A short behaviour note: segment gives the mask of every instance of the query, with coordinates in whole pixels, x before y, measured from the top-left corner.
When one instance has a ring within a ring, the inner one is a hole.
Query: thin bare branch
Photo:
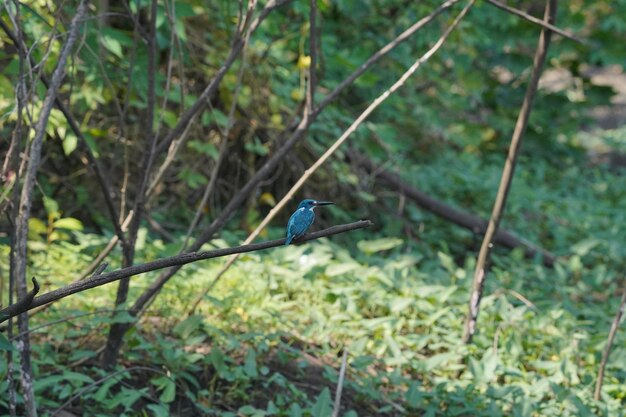
[[[482,242],[475,269],[463,339],[464,343],[469,344],[476,330],[476,326],[486,275],[486,266],[496,233],[503,214],[511,184],[522,139],[526,129],[534,97],[543,68],[551,38],[552,31],[545,28],[541,31],[533,63],[532,73],[518,117],[512,137],[507,158],[505,162],[497,195],[494,204],[485,235]],[[552,23],[556,19],[557,0],[547,0],[545,8],[544,21]]]
[[[341,366],[338,380],[336,390],[334,405],[333,410],[332,417],[338,417],[340,411],[341,399],[344,381],[347,364],[347,360],[348,352],[345,347],[343,350]]]
[[[107,273],[95,275],[88,279],[72,283],[34,298],[28,307],[29,310],[60,299],[76,293],[107,284],[118,280],[161,269],[177,266],[181,266],[198,261],[231,255],[235,253],[244,253],[284,246],[285,238],[253,244],[206,251],[181,254],[146,263],[131,266]],[[299,239],[296,243],[304,243],[309,241],[371,226],[372,222],[368,220],[361,220],[353,223],[333,226],[324,230],[308,234]],[[0,323],[20,313],[15,304],[0,310]]]
[[[584,40],[545,21],[535,17],[525,12],[500,2],[496,0],[486,0],[491,4],[496,7],[506,11],[512,14],[522,18],[530,22],[540,26],[566,38],[582,44],[587,44],[588,42]]]
[[[306,111],[310,114],[314,113],[315,105],[315,91],[317,84],[316,71],[317,63],[316,24],[317,4],[317,0],[310,0],[309,27],[309,53],[310,61],[308,71],[308,79],[306,97]]]
[[[594,393],[594,399],[598,402],[601,398],[601,394],[603,381],[606,367],[610,354],[616,333],[623,314],[626,309],[626,286],[624,286],[620,303],[620,305],[614,319],[607,339],[607,343],[604,350],[599,370]]]

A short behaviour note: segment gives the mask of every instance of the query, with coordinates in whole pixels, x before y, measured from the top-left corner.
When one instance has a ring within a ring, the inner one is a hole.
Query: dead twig
[[[477,234],[484,234],[487,228],[488,222],[475,214],[458,209],[431,196],[404,181],[397,175],[378,166],[361,154],[352,151],[351,156],[355,162],[385,184],[401,194],[406,196],[419,206],[444,219],[468,229]],[[494,242],[510,249],[521,247],[527,257],[532,258],[541,255],[544,265],[552,268],[557,260],[556,255],[524,239],[505,229],[498,229],[493,238]]]

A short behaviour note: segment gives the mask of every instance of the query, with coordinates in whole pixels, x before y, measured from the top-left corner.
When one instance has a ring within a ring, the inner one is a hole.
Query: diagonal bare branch
[[[500,2],[496,0],[486,0],[494,6],[542,27],[542,28],[547,29],[566,38],[582,44],[587,44],[588,42],[584,40],[545,21],[537,18],[523,11],[510,6],[506,4]]]
[[[152,271],[177,266],[181,266],[198,261],[231,255],[237,253],[244,253],[284,246],[285,238],[253,244],[206,251],[181,254],[146,263],[131,266],[107,273],[94,275],[88,279],[71,283],[61,288],[49,292],[35,298],[28,306],[28,310],[66,297],[70,295],[126,278]],[[368,220],[362,220],[351,223],[333,226],[329,228],[303,236],[297,243],[304,243],[309,241],[371,226],[372,222]],[[18,304],[13,304],[4,309],[0,310],[0,323],[20,313]]]

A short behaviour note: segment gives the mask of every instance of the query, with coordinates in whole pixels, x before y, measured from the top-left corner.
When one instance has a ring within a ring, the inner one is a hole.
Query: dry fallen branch
[[[243,253],[267,249],[284,245],[285,238],[253,244],[207,251],[186,253],[120,269],[112,272],[93,276],[86,280],[75,282],[63,287],[46,293],[29,302],[19,301],[0,311],[0,323],[23,312],[31,309],[89,289],[104,285],[108,283],[148,272],[175,266],[180,266],[202,260],[226,256],[238,253]],[[306,235],[297,242],[300,243],[367,227],[373,224],[368,220],[362,220],[348,224],[339,225]]]
[[[482,218],[471,213],[460,210],[430,196],[404,181],[397,175],[388,171],[381,169],[363,155],[352,153],[354,161],[396,191],[408,197],[421,207],[442,218],[468,229],[477,234],[484,234],[487,228],[488,222]],[[519,247],[523,248],[526,256],[532,259],[540,253],[545,266],[552,267],[556,261],[556,256],[550,252],[532,243],[518,237],[506,230],[498,229],[494,237],[494,242],[511,249]]]

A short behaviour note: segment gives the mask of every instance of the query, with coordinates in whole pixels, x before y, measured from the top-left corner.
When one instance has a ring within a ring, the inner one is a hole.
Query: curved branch
[[[88,279],[72,283],[60,288],[46,293],[33,299],[11,305],[0,311],[0,323],[20,313],[31,309],[66,297],[70,295],[125,278],[149,272],[174,266],[180,266],[198,261],[241,253],[256,251],[284,245],[285,238],[253,244],[207,251],[186,253],[120,269],[106,274],[95,275]],[[323,230],[305,235],[298,243],[302,243],[321,238],[367,227],[373,224],[370,220],[362,220],[352,223],[334,226]],[[40,287],[36,286],[37,292]]]

